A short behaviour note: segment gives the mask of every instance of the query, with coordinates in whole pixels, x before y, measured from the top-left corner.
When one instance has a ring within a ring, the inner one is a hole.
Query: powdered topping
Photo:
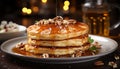
[[[36,23],[37,25],[42,24],[50,24],[61,25],[61,24],[65,25],[69,24],[73,24],[77,23],[76,20],[72,19],[67,19],[69,20],[64,19],[60,16],[58,16],[52,19],[50,19],[46,20],[48,19],[43,19],[41,20]]]
[[[0,33],[11,32],[15,32],[19,31],[18,24],[15,23],[11,21],[7,22],[8,21],[1,21],[0,28]]]

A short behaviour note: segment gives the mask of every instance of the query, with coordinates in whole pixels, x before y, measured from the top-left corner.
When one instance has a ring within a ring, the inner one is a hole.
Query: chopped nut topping
[[[16,47],[17,48],[22,48],[25,44],[21,42],[17,44]]]
[[[56,21],[57,20],[62,21],[64,19],[60,16],[58,16],[52,19]]]
[[[49,54],[45,53],[43,53],[42,56],[44,58],[49,58]]]
[[[92,51],[92,55],[95,55],[94,51],[93,53]]]
[[[94,46],[96,46],[97,49],[101,49],[101,45],[97,42],[96,43],[95,41]]]
[[[37,25],[42,24],[49,24],[62,25],[60,24],[66,25],[72,23],[70,24],[75,24],[76,22],[76,20],[72,19],[65,20],[60,16],[58,16],[52,19],[47,19],[49,20],[43,19],[41,20],[36,23]]]
[[[114,67],[112,68],[117,68],[117,64],[115,62],[111,61],[108,63],[108,65]]]
[[[99,61],[95,62],[95,64],[96,66],[100,66],[104,65],[103,61]]]
[[[117,60],[119,60],[120,58],[119,56],[118,56],[113,57]]]
[[[25,50],[24,45],[25,47],[25,44],[21,42],[22,43],[18,43],[15,47],[20,49],[21,50]]]
[[[82,56],[82,51],[80,51],[76,53],[75,56],[75,57],[79,57]]]
[[[20,50],[25,50],[25,48],[20,48]]]
[[[75,54],[72,54],[71,57],[75,57]]]

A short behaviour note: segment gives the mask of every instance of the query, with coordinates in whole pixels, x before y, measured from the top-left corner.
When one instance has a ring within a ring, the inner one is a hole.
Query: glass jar
[[[108,3],[107,4],[106,0],[86,0],[84,4],[82,6],[83,20],[83,22],[88,24],[90,28],[90,34],[100,35],[105,36],[109,36],[109,32],[110,22],[109,9],[110,11]]]

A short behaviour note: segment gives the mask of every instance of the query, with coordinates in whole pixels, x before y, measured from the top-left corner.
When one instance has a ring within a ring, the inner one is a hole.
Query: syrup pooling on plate
[[[98,42],[93,43],[95,44],[91,44],[91,48],[90,49],[83,52],[81,51],[77,51],[77,53],[70,54],[64,55],[54,55],[46,53],[40,54],[33,54],[35,53],[25,51],[24,46],[27,45],[23,43],[19,43],[11,50],[14,52],[22,55],[35,57],[40,58],[58,58],[69,57],[73,58],[74,57],[89,56],[98,54],[100,49],[101,49],[101,45],[98,44]],[[94,46],[96,47],[93,47]],[[54,48],[53,47],[53,49],[54,49]],[[92,50],[92,48],[93,48],[93,49]],[[96,49],[95,50],[95,48],[96,48]]]

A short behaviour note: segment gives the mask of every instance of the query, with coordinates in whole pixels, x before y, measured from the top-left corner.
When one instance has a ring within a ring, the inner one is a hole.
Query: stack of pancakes
[[[31,52],[35,54],[42,54],[46,53],[50,55],[55,55],[59,56],[64,55],[68,55],[75,54],[75,53],[88,50],[90,46],[88,42],[88,33],[89,29],[87,24],[78,22],[76,20],[70,19],[66,20],[59,16],[58,16],[52,19],[44,20],[46,19],[41,20],[33,25],[29,26],[27,29],[27,34],[28,38],[27,43],[29,44],[25,45],[25,50],[29,52]]]

